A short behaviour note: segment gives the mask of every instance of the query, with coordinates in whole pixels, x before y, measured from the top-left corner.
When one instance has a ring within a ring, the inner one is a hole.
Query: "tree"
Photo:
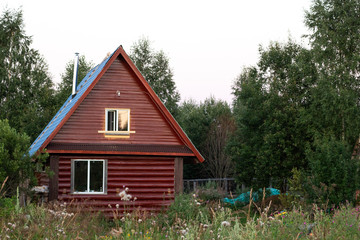
[[[29,178],[33,179],[34,173],[34,165],[31,161],[30,157],[28,154],[28,149],[30,145],[30,139],[24,132],[23,134],[19,133],[13,128],[11,128],[7,120],[0,120],[0,182],[4,181],[6,177],[9,177],[6,184],[7,188],[7,194],[11,196],[15,194],[17,188],[24,180]]]
[[[24,31],[24,27],[21,10],[15,11],[5,10],[0,18],[0,113],[0,119],[8,119],[10,125],[19,131],[23,131],[27,133],[33,141],[54,114],[54,93],[53,84],[49,76],[46,63],[39,53],[30,47],[32,41],[31,37],[27,36]]]
[[[360,129],[360,108],[358,100],[360,96],[360,80],[359,76],[360,66],[360,2],[356,0],[343,1],[339,0],[315,0],[309,11],[306,12],[305,23],[311,32],[309,36],[312,49],[319,73],[319,82],[314,90],[314,102],[312,107],[312,111],[317,112],[317,116],[313,118],[313,123],[321,123],[314,126],[318,131],[320,135],[331,133],[336,139],[346,141],[349,145],[354,145]]]
[[[218,116],[210,126],[205,145],[203,152],[206,159],[206,163],[204,165],[205,169],[211,177],[218,178],[223,178],[232,177],[233,173],[233,164],[230,157],[226,152],[226,146],[230,136],[235,129],[235,122],[231,112],[226,112],[225,114]]]
[[[245,68],[235,82],[233,88],[233,94],[235,95],[235,99],[233,103],[233,110],[237,128],[235,132],[231,136],[227,148],[228,153],[235,166],[236,178],[239,183],[243,183],[249,186],[253,184],[255,173],[257,173],[255,166],[258,162],[257,153],[261,147],[263,142],[264,131],[262,127],[266,117],[266,112],[263,105],[267,98],[265,91],[264,84],[258,76],[258,70],[255,68]]]
[[[74,63],[71,59],[66,65],[64,73],[60,75],[62,80],[60,84],[59,82],[58,88],[56,92],[56,109],[59,109],[71,94],[72,93],[73,77],[74,67]],[[81,55],[79,58],[78,70],[77,77],[78,80],[77,84],[81,83],[80,82],[86,75],[94,66],[94,65],[91,61],[87,61],[85,57],[86,56]]]
[[[358,159],[351,158],[352,150],[359,135],[360,127],[360,70],[360,31],[360,2],[355,0],[344,1],[338,0],[315,0],[305,17],[305,23],[311,32],[309,38],[318,74],[318,80],[312,91],[312,101],[308,113],[308,127],[312,129],[314,142],[306,148],[306,157],[309,164],[308,177],[311,181],[311,187],[308,192],[312,193],[311,189],[326,189],[321,197],[323,201],[330,200],[330,202],[338,204],[347,200],[351,200],[359,184],[359,170]]]
[[[300,169],[310,180],[309,184],[318,190],[323,186],[328,190],[333,187],[338,194],[330,197],[331,202],[338,203],[350,198],[356,188],[347,186],[358,186],[358,165],[351,157],[352,147],[358,137],[360,128],[360,83],[359,79],[360,39],[360,2],[353,0],[348,1],[334,0],[314,0],[310,11],[306,12],[305,22],[312,33],[308,35],[311,49],[306,49],[290,41],[285,44],[273,43],[265,50],[260,47],[260,59],[257,66],[245,70],[236,81],[234,87],[235,102],[234,109],[238,130],[227,147],[236,163],[239,181],[264,187],[270,180],[284,190],[284,182],[293,168]],[[313,194],[308,188],[308,194]],[[323,200],[331,196],[326,195]],[[339,186],[341,190],[333,186]]]
[[[131,59],[155,92],[173,116],[176,116],[177,112],[178,105],[180,100],[180,95],[176,89],[175,81],[174,83],[173,78],[173,73],[169,65],[169,59],[163,51],[155,52],[151,47],[150,41],[146,38],[142,38],[131,46],[131,51],[129,55]]]
[[[238,181],[258,187],[268,186],[270,182],[275,186],[285,190],[286,186],[286,180],[290,175],[292,169],[297,168],[301,169],[306,168],[305,153],[306,144],[311,138],[304,120],[303,113],[308,107],[311,102],[309,89],[316,83],[316,69],[313,62],[311,52],[290,40],[285,44],[273,43],[266,49],[260,48],[260,59],[257,67],[246,68],[234,83],[233,92],[235,96],[234,111],[238,129],[229,144],[228,149],[237,167]]]
[[[184,178],[190,178],[210,177],[221,178],[232,176],[233,170],[230,159],[225,152],[225,149],[229,135],[234,130],[235,126],[230,107],[226,102],[211,97],[199,104],[195,103],[193,100],[185,101],[179,108],[179,112],[177,120],[199,151],[201,152],[205,159],[204,163],[196,165],[185,165],[184,172]]]

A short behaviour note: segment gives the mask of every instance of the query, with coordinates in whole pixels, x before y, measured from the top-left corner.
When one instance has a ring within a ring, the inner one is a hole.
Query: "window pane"
[[[104,162],[102,161],[90,161],[90,192],[103,192],[103,166]]]
[[[77,192],[86,192],[87,190],[87,172],[88,162],[86,161],[74,161],[74,191]]]
[[[128,111],[126,110],[118,110],[118,117],[119,121],[118,126],[118,131],[128,131]]]
[[[107,119],[107,131],[116,131],[116,126],[115,128],[116,122],[116,111],[108,111],[107,114],[108,114]]]

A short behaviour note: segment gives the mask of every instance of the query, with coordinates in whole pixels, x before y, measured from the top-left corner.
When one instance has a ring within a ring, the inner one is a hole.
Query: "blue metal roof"
[[[36,153],[61,122],[83,95],[100,73],[112,55],[111,55],[101,63],[89,71],[82,81],[80,83],[77,88],[76,94],[73,99],[71,95],[69,97],[56,114],[37,138],[32,144],[29,149],[30,156]]]

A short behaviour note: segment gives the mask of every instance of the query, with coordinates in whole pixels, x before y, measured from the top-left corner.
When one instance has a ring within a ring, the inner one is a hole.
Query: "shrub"
[[[196,196],[197,194],[199,198],[205,201],[213,201],[222,200],[225,196],[226,195],[225,191],[221,188],[214,182],[207,182],[205,185],[205,186],[200,187],[196,192]]]
[[[25,179],[29,179],[34,180],[34,167],[30,160],[30,156],[27,154],[28,148],[30,145],[30,141],[29,137],[25,134],[18,133],[15,129],[11,128],[7,120],[0,120],[0,180],[1,184],[8,176],[8,180],[5,188],[7,196],[12,196],[16,194],[16,190],[20,183],[23,183]]]
[[[198,200],[196,194],[190,195],[192,194],[181,194],[183,195],[178,195],[175,199],[173,204],[171,204],[169,208],[166,212],[166,214],[168,217],[169,224],[171,225],[175,222],[177,218],[182,219],[186,221],[193,220],[197,220],[201,221],[205,220],[209,218],[209,212],[205,205]]]
[[[351,157],[351,146],[345,142],[337,140],[333,138],[327,138],[315,141],[315,146],[313,150],[309,149],[306,154],[309,164],[310,171],[309,171],[305,186],[308,197],[311,202],[320,203],[325,203],[329,200],[329,204],[334,204],[338,205],[345,202],[346,200],[353,201],[354,194],[359,185],[359,163],[357,159]]]

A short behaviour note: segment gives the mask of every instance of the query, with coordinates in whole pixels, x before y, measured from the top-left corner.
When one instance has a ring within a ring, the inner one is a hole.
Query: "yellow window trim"
[[[108,135],[130,135],[132,133],[137,133],[134,131],[105,131],[101,130],[101,132],[99,129],[98,133],[104,133]]]

